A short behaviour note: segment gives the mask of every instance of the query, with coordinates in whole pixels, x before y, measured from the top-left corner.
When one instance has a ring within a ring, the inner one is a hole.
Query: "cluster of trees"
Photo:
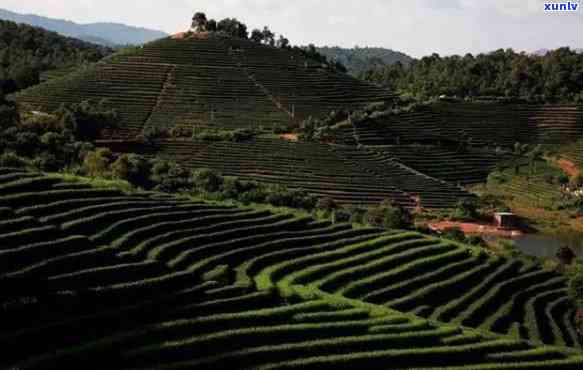
[[[157,139],[176,138],[189,138],[194,141],[209,142],[222,142],[226,141],[235,142],[241,142],[250,140],[254,138],[258,135],[258,131],[250,128],[244,128],[232,130],[213,129],[203,128],[205,129],[200,129],[193,125],[193,126],[178,125],[170,128],[155,126],[148,126],[143,129],[141,134],[138,138],[144,141],[152,141]]]
[[[59,35],[53,32],[23,24],[18,24],[8,21],[0,20],[0,90],[5,94],[10,94],[22,89],[38,84],[41,72],[57,69],[68,68],[98,61],[104,57],[113,53],[112,49]]]
[[[372,69],[358,75],[365,80],[382,84],[400,93],[410,95],[423,100],[434,98],[444,95],[464,99],[471,99],[481,97],[489,97],[519,99],[536,102],[583,102],[583,54],[567,48],[560,48],[541,56],[515,52],[510,49],[497,51],[487,54],[441,57],[437,53],[415,61],[408,67],[400,63]]]
[[[253,29],[249,35],[248,26],[235,18],[227,18],[218,22],[213,19],[207,19],[206,13],[198,12],[193,16],[191,29],[195,32],[216,32],[224,34],[231,37],[246,39],[261,44],[284,49],[293,50],[302,54],[306,57],[326,65],[330,70],[338,72],[346,73],[347,69],[338,60],[330,60],[324,55],[319,52],[315,45],[311,44],[306,47],[292,46],[288,38],[279,33],[279,37],[266,26],[262,30],[258,29]]]
[[[34,113],[21,114],[15,104],[7,101],[0,94],[0,150],[3,154],[0,159],[2,166],[21,166],[29,165],[41,170],[54,171],[73,166],[79,163],[85,154],[93,148],[91,142],[99,137],[101,130],[116,127],[118,120],[117,114],[105,107],[103,102],[95,103],[88,101],[79,104],[63,105],[52,114]]]

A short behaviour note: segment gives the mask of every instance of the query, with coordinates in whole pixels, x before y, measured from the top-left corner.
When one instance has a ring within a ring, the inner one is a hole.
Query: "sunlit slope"
[[[87,369],[303,369],[406,368],[553,369],[574,369],[583,365],[579,341],[573,325],[574,308],[566,296],[564,278],[525,261],[489,257],[483,251],[409,232],[391,232],[316,221],[310,218],[207,204],[143,193],[128,195],[114,189],[98,189],[37,174],[0,168],[0,268],[2,291],[0,341],[4,350],[0,363],[3,368],[40,369],[82,366]]]
[[[179,39],[167,38],[147,44],[142,48],[120,55],[64,78],[51,81],[22,93],[17,99],[39,110],[52,111],[62,103],[80,102],[85,99],[108,99],[110,105],[121,114],[122,124],[117,136],[132,137],[148,126],[186,126],[230,128],[251,127],[270,129],[275,125],[296,123],[310,116],[321,116],[342,108],[358,108],[370,102],[391,100],[394,96],[388,91],[343,74],[331,72],[318,63],[307,59],[295,51],[268,47],[245,40],[211,36]]]

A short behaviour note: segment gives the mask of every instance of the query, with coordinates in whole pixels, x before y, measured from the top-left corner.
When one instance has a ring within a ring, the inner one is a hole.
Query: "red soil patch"
[[[187,33],[185,32],[179,32],[181,33],[177,33],[171,36],[174,39],[183,39],[185,38]]]
[[[170,36],[174,39],[184,39],[189,38],[187,39],[207,40],[209,37],[209,33],[207,32],[192,33],[186,32],[180,32]]]
[[[579,175],[581,172],[577,165],[571,161],[566,159],[558,159],[557,163],[561,169],[571,177],[575,177]]]
[[[523,231],[516,229],[507,230],[505,229],[501,229],[496,226],[491,224],[479,223],[472,223],[458,222],[445,221],[441,222],[429,224],[430,229],[437,231],[442,231],[446,229],[454,227],[458,227],[466,234],[472,234],[491,235],[507,237],[511,237],[523,235]]]
[[[299,139],[297,134],[292,133],[289,133],[285,134],[281,134],[280,137],[282,139],[290,141],[295,141],[296,143]]]

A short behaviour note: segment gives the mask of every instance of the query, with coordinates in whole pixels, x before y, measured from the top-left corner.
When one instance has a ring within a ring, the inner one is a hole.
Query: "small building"
[[[495,223],[498,228],[505,229],[513,229],[517,227],[518,225],[518,219],[516,215],[512,213],[508,212],[497,212],[499,213],[495,213],[494,220],[495,218]]]

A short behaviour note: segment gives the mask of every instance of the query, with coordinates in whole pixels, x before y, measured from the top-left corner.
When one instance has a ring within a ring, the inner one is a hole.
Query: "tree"
[[[378,206],[369,209],[366,214],[366,220],[370,225],[384,227],[388,229],[409,229],[412,225],[412,217],[408,210],[396,203],[394,203],[390,200],[385,200]]]
[[[90,152],[85,156],[83,163],[83,167],[88,175],[92,177],[109,177],[109,166],[112,161],[113,157],[112,153],[109,149],[105,148],[101,148]]]
[[[248,38],[248,33],[246,25],[240,22],[235,18],[227,18],[220,21],[217,26],[217,31],[222,32],[232,37],[245,39]]]
[[[264,39],[264,36],[262,31],[258,29],[253,29],[252,33],[251,34],[250,40],[257,43],[262,43]]]
[[[218,175],[210,169],[200,169],[193,172],[192,177],[193,183],[196,189],[203,192],[212,193],[217,192],[220,190],[223,183],[223,178]]]
[[[196,32],[206,32],[208,29],[208,23],[207,19],[206,14],[201,12],[197,12],[193,17],[192,22],[192,30]]]
[[[277,47],[280,48],[284,49],[289,47],[289,40],[282,35],[280,35],[278,40],[277,43]]]
[[[113,177],[123,180],[125,180],[138,187],[147,188],[150,186],[151,164],[144,158],[136,154],[121,154],[111,166],[111,170]]]
[[[214,19],[210,19],[212,20],[209,20],[207,26],[207,30],[210,32],[216,32],[217,30],[217,23]]]
[[[263,34],[263,41],[266,45],[273,46],[271,47],[275,46],[275,34],[266,26],[264,26],[264,28],[262,32]]]

